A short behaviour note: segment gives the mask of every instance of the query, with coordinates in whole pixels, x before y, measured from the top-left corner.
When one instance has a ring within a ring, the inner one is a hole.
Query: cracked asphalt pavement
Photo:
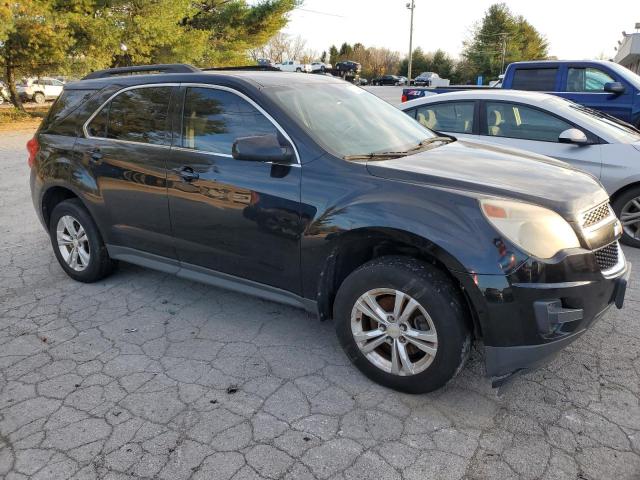
[[[612,310],[547,367],[518,379],[500,398],[483,375],[482,355],[476,350],[465,368],[447,387],[431,394],[414,396],[390,391],[371,382],[350,365],[337,342],[331,322],[321,322],[299,310],[124,264],[107,280],[89,285],[72,282],[57,265],[48,238],[36,218],[30,199],[25,146],[30,132],[0,134],[0,424],[0,477],[6,479],[251,479],[255,478],[350,479],[640,479],[640,286],[637,279],[640,251],[626,248],[627,257],[637,264],[624,310]]]

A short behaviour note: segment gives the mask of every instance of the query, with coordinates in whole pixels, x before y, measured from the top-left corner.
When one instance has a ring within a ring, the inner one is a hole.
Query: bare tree
[[[400,61],[400,56],[398,52],[395,52],[385,48],[378,48],[372,47],[367,49],[367,64],[368,70],[374,77],[388,73],[394,73],[397,71]]]
[[[273,60],[276,64],[288,59],[301,61],[307,57],[311,58],[315,56],[315,52],[306,50],[306,41],[299,35],[294,37],[282,32],[280,32],[270,38],[264,46],[254,49],[249,52],[251,57],[255,60],[262,58],[267,58]]]

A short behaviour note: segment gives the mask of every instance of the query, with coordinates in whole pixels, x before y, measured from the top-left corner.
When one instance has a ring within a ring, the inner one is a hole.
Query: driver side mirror
[[[559,135],[558,139],[559,143],[571,144],[580,145],[586,145],[590,144],[589,140],[584,132],[576,128],[571,128],[564,131]]]
[[[287,164],[292,163],[294,155],[292,147],[288,145],[284,146],[281,145],[277,136],[272,133],[267,135],[251,136],[237,138],[233,144],[232,151],[232,155],[234,159],[239,160],[265,162],[283,163]]]
[[[609,82],[604,85],[604,91],[606,92],[613,93],[617,95],[621,94],[625,92],[625,86],[620,82]]]

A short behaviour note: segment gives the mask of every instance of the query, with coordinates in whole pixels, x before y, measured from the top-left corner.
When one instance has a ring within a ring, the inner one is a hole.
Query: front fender
[[[498,235],[481,213],[478,201],[471,193],[399,182],[371,176],[364,165],[323,158],[305,165],[303,173],[302,196],[303,209],[313,213],[302,237],[302,263],[304,295],[313,299],[327,262],[346,241],[359,231],[379,235],[389,235],[401,242],[410,239],[419,243],[451,271],[466,275],[470,273],[496,275],[509,274],[528,257]]]

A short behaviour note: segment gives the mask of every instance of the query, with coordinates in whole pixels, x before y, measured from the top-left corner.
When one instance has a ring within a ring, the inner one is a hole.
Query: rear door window
[[[122,92],[112,99],[92,120],[88,126],[88,133],[92,136],[118,140],[161,145],[168,145],[170,141],[168,130],[168,110],[172,87],[152,87],[136,88]]]
[[[448,103],[421,106],[416,109],[416,119],[424,126],[431,130],[458,133],[464,133],[471,134],[473,131],[475,102],[452,102]]]
[[[271,121],[252,105],[238,95],[224,90],[196,87],[187,89],[185,97],[182,132],[182,147],[215,153],[231,155],[233,144],[237,138],[242,137],[272,134],[278,135],[278,131]]]
[[[516,68],[512,83],[512,88],[518,90],[541,91],[554,91],[556,86],[557,68],[536,68],[526,69]]]
[[[513,138],[527,140],[551,142],[558,142],[559,135],[564,131],[574,126],[546,112],[519,104],[514,104],[506,102],[486,102],[486,110],[487,132],[489,136]]]

